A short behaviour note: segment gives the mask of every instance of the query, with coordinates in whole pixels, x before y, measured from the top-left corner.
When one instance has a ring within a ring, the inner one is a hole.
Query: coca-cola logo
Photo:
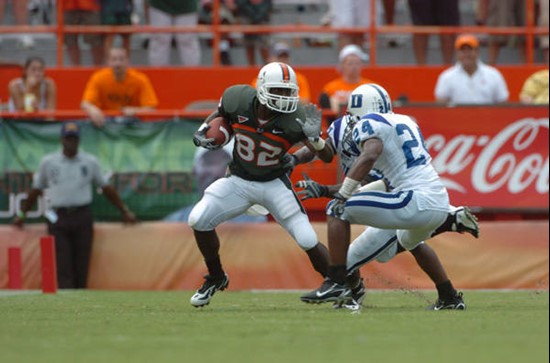
[[[508,192],[512,194],[520,193],[531,187],[539,194],[547,194],[549,189],[548,133],[549,123],[549,118],[524,118],[510,124],[493,136],[460,134],[446,141],[445,135],[437,134],[430,135],[426,140],[426,145],[433,157],[432,164],[440,175],[447,188],[465,194],[469,189],[464,185],[464,176],[460,178],[463,184],[451,177],[462,172],[467,168],[471,168],[470,180],[472,189],[480,193],[492,193],[506,186]]]

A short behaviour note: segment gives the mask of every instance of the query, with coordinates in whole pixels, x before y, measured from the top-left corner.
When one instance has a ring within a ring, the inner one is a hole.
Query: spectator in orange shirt
[[[135,115],[136,113],[154,109],[158,103],[157,97],[148,77],[144,74],[134,69],[128,68],[129,62],[128,55],[124,49],[120,48],[112,48],[109,52],[107,61],[108,67],[96,71],[91,77],[86,86],[81,104],[81,108],[87,112],[93,124],[100,127],[104,125],[105,121],[105,117],[103,111],[121,111],[124,115],[129,116]]]
[[[368,55],[357,45],[352,44],[344,47],[339,54],[339,65],[338,69],[341,77],[333,80],[326,84],[323,88],[320,96],[319,103],[322,108],[329,108],[340,117],[344,113],[348,101],[349,95],[353,90],[362,84],[374,82],[372,80],[362,77],[361,73],[363,65],[368,59]]]
[[[272,49],[272,54],[270,62],[281,62],[290,65],[290,48],[287,43],[283,42],[276,42]],[[311,102],[311,95],[309,83],[306,77],[302,74],[296,71],[297,84],[299,88],[299,96],[302,103],[307,103]],[[250,83],[255,89],[256,87],[257,77]]]
[[[100,14],[100,7],[99,0],[61,0],[63,4],[64,20],[64,25],[98,25],[101,23]],[[84,34],[83,40],[91,46],[92,61],[94,65],[99,65],[103,63],[103,51],[102,36],[99,34]],[[66,34],[65,38],[69,56],[73,65],[81,65],[81,60],[80,49],[78,43],[78,34]]]

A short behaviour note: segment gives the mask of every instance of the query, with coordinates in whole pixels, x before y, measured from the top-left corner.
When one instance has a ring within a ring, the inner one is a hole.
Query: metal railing
[[[535,0],[526,0],[527,7],[526,26],[522,27],[455,26],[412,26],[408,25],[376,26],[374,17],[371,17],[371,26],[364,28],[341,28],[317,25],[266,25],[262,26],[248,25],[222,25],[219,14],[220,0],[213,0],[213,18],[212,25],[183,26],[167,26],[162,27],[146,25],[118,26],[76,26],[64,24],[63,9],[63,1],[57,1],[57,24],[49,26],[0,26],[0,33],[56,33],[56,52],[57,66],[63,66],[64,39],[66,34],[83,34],[87,33],[106,34],[159,33],[212,33],[213,65],[218,67],[221,63],[219,45],[223,36],[232,33],[254,34],[261,33],[340,33],[363,33],[369,35],[371,47],[369,51],[370,59],[370,66],[377,67],[377,35],[381,34],[396,33],[421,34],[446,34],[471,33],[501,35],[521,35],[526,37],[525,45],[526,49],[526,64],[534,64],[535,37],[541,35],[548,35],[548,28],[535,26],[534,16]],[[371,1],[371,13],[376,14],[377,1]]]

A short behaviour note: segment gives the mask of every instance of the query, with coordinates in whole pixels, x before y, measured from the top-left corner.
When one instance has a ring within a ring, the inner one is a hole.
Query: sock
[[[215,278],[223,278],[224,274],[224,273],[219,256],[217,257],[209,260],[205,260],[208,269],[209,275]]]
[[[329,266],[328,277],[333,281],[339,284],[344,285],[345,283],[347,271],[346,270],[346,265],[337,265],[333,266]]]
[[[454,288],[450,280],[446,281],[436,285],[437,291],[438,291],[439,299],[443,301],[447,301],[451,300],[456,296],[457,292]]]

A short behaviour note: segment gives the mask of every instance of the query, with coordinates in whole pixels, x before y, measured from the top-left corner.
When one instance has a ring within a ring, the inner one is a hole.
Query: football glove
[[[346,201],[346,199],[341,195],[338,192],[333,195],[334,199],[330,203],[328,207],[329,211],[328,215],[329,214],[336,218],[341,219],[342,215],[343,215]]]
[[[285,171],[290,172],[293,170],[297,163],[297,157],[294,155],[289,153],[285,153],[280,159],[280,163]]]
[[[294,185],[298,188],[305,189],[297,192],[297,194],[300,198],[301,201],[306,200],[312,198],[329,197],[328,187],[324,185],[320,184],[313,180],[309,178],[306,172],[302,173],[304,180],[299,181]]]
[[[317,141],[321,134],[321,121],[322,123],[321,110],[317,106],[311,103],[307,103],[309,104],[304,105],[305,115],[306,113],[305,120],[298,118],[295,119],[300,125],[305,136],[312,141]]]
[[[215,150],[222,146],[220,145],[214,145],[212,142],[215,140],[212,138],[205,138],[206,132],[210,127],[208,124],[203,123],[195,133],[194,132],[193,141],[194,145],[198,147],[203,147],[209,150]]]

